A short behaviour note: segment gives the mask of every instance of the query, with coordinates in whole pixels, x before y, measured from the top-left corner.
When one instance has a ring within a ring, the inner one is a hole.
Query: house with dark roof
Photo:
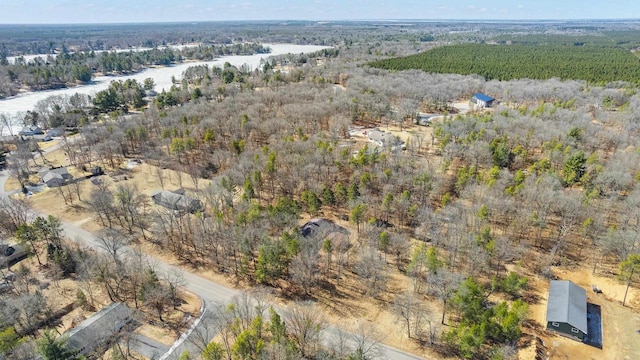
[[[62,186],[70,180],[74,178],[68,171],[66,167],[59,167],[61,168],[45,169],[41,170],[39,173],[43,182],[49,187],[57,187]]]
[[[417,119],[417,123],[418,125],[427,126],[431,125],[433,118],[443,116],[439,114],[433,114],[418,112]]]
[[[64,178],[60,175],[52,172],[48,172],[42,177],[42,181],[49,187],[51,188],[63,186],[66,182]]]
[[[150,196],[155,204],[162,206],[170,210],[184,212],[194,213],[204,208],[200,200],[190,198],[180,193],[173,192],[164,190],[160,190],[155,192]]]
[[[67,337],[67,348],[81,355],[85,355],[91,353],[99,347],[114,339],[123,327],[132,320],[132,311],[124,303],[114,302],[82,322],[72,329],[62,335]]]
[[[562,335],[582,342],[588,334],[587,319],[587,301],[586,290],[567,280],[550,281],[549,296],[547,306],[547,312],[546,316],[547,324],[547,329],[554,331]]]
[[[29,253],[29,248],[19,244],[8,245],[0,243],[0,270],[5,267],[9,268],[11,265],[20,261],[27,257]]]
[[[471,102],[477,106],[477,107],[484,108],[490,107],[492,106],[495,99],[489,96],[482,93],[476,93],[471,97]]]
[[[342,234],[347,235],[349,234],[348,230],[343,227],[336,224],[332,221],[327,219],[319,218],[314,218],[305,223],[301,228],[300,232],[303,237],[312,238],[324,239],[329,235],[334,233],[338,233]]]
[[[19,133],[19,135],[24,136],[44,135],[44,131],[39,127],[35,126],[31,126],[29,127],[24,127]]]
[[[65,132],[64,129],[60,128],[54,128],[56,129],[51,129],[47,131],[47,135],[48,135],[51,137],[58,137],[63,136]]]

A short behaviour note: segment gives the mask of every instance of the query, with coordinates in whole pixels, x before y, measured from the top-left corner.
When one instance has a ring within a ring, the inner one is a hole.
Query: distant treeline
[[[249,22],[227,21],[212,22],[158,23],[100,24],[5,25],[0,23],[0,56],[12,56],[24,54],[50,54],[58,52],[122,49],[136,47],[152,48],[172,44],[196,43],[209,44],[231,44],[245,42],[283,43],[327,45],[336,43],[328,38],[338,39],[343,37],[352,30],[350,28],[337,32],[334,25],[314,26],[314,22],[302,21],[292,21],[284,24],[280,21],[255,21]]]
[[[0,56],[0,98],[14,95],[22,88],[26,87],[32,90],[39,90],[65,87],[74,82],[89,82],[95,72],[118,74],[134,72],[151,65],[167,65],[187,59],[204,60],[211,60],[222,55],[249,55],[259,53],[268,53],[270,49],[256,43],[241,43],[232,45],[204,46],[185,48],[181,50],[168,48],[142,51],[116,52],[89,52],[63,53],[56,56],[39,57],[27,62],[23,57],[19,57],[12,63],[8,62],[6,58]]]
[[[468,75],[477,74],[488,80],[506,80],[527,78],[532,79],[545,79],[554,78],[580,80],[585,80],[590,83],[603,84],[614,81],[640,82],[640,60],[629,51],[617,46],[593,46],[580,43],[565,45],[555,43],[546,46],[532,45],[518,45],[461,44],[436,48],[425,52],[405,57],[387,59],[370,63],[371,66],[391,70],[400,70],[417,69],[433,73],[444,73]]]
[[[581,46],[585,45],[592,46],[617,46],[629,49],[640,47],[640,32],[636,31],[604,31],[600,33],[592,33],[587,35],[551,34],[502,34],[495,37],[492,40],[500,44],[537,45],[572,45]]]

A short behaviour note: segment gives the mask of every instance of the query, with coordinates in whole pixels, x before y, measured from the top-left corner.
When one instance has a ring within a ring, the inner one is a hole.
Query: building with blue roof
[[[471,102],[475,104],[477,106],[483,108],[491,107],[492,106],[495,99],[489,96],[482,93],[476,93],[471,97]]]

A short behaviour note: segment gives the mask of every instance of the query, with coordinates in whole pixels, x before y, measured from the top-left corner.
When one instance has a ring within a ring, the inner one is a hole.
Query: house
[[[472,96],[471,101],[472,103],[481,108],[487,108],[492,106],[495,99],[491,97],[481,93],[476,93]]]
[[[40,175],[43,182],[49,187],[57,187],[65,185],[69,180],[73,179],[73,177],[68,171],[66,167],[59,167],[61,168],[45,169],[40,171]]]
[[[325,239],[329,234],[338,233],[348,235],[348,231],[344,228],[340,226],[329,220],[320,218],[314,218],[306,223],[301,227],[300,232],[303,237],[312,238],[318,238]]]
[[[380,147],[389,148],[392,150],[396,150],[400,149],[404,150],[406,147],[405,143],[398,137],[390,133],[382,131],[376,130],[370,130],[367,134],[369,141],[375,144]]]
[[[194,213],[203,209],[203,205],[199,200],[190,198],[182,194],[177,193],[164,190],[153,192],[151,197],[153,201],[156,205],[159,205],[171,210],[185,212]]]
[[[60,128],[56,128],[47,131],[47,135],[53,138],[54,137],[58,137],[63,136],[65,132],[64,129]]]
[[[550,285],[546,319],[547,321],[547,329],[576,340],[583,341],[588,334],[587,321],[587,303],[586,290],[567,280],[558,280],[556,281],[551,281]]]
[[[0,269],[5,267],[9,267],[13,264],[18,262],[27,257],[29,253],[29,249],[26,247],[19,244],[15,244],[11,245],[0,244]]]
[[[435,114],[431,114],[419,112],[417,118],[417,123],[418,125],[427,126],[431,125],[433,118],[443,115]]]
[[[41,178],[48,173],[53,173],[61,176],[65,179],[68,180],[73,179],[73,176],[69,173],[67,168],[65,167],[57,167],[51,168],[43,167],[38,171]]]
[[[132,311],[124,303],[114,302],[82,322],[72,329],[62,335],[67,337],[67,349],[76,351],[81,355],[89,354],[102,345],[109,342],[126,324],[132,320]]]
[[[39,127],[35,126],[31,126],[29,127],[24,127],[19,133],[19,135],[24,136],[44,135],[44,131]]]
[[[42,178],[42,180],[47,186],[51,188],[63,186],[66,182],[64,178],[60,175],[53,172],[47,172]]]

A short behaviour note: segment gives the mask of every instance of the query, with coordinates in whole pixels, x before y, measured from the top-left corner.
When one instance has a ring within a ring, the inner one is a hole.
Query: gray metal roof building
[[[567,280],[550,281],[549,295],[547,307],[547,328],[561,333],[567,336],[576,337],[581,340],[588,334],[587,321],[587,301],[586,290]]]
[[[123,303],[115,302],[101,310],[64,334],[68,337],[67,344],[68,348],[76,351],[81,354],[86,354],[90,353],[103,343],[107,341],[120,331],[120,329],[132,319],[132,311]]]
[[[153,193],[151,197],[155,204],[159,205],[171,210],[178,211],[183,211],[193,213],[203,208],[202,204],[199,200],[190,198],[184,195],[164,190],[160,190]]]
[[[43,182],[47,184],[47,186],[52,187],[56,187],[64,185],[67,181],[73,179],[73,177],[68,171],[66,167],[61,167],[59,168],[47,169],[43,169],[39,172]]]

